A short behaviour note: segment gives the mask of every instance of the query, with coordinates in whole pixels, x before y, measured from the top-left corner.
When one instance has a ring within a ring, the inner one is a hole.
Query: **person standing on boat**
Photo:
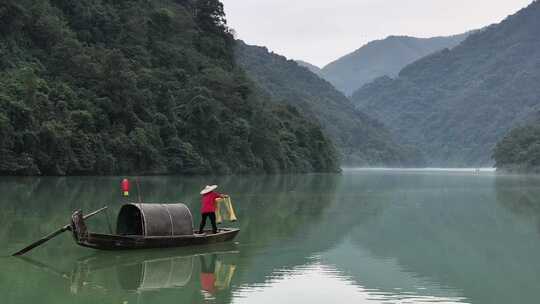
[[[199,234],[202,234],[206,225],[206,219],[210,218],[213,233],[216,234],[217,232],[216,217],[215,210],[216,212],[216,199],[228,197],[228,195],[219,193],[215,191],[218,187],[216,184],[211,186],[207,185],[200,193],[202,195],[201,204],[201,211],[202,217],[199,230]]]

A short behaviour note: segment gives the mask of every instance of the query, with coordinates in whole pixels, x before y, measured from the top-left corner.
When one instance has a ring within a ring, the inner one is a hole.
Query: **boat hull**
[[[234,239],[240,230],[235,228],[220,228],[216,234],[212,234],[207,231],[205,234],[197,234],[181,236],[154,236],[150,237],[140,236],[131,236],[113,235],[90,233],[83,239],[77,240],[77,244],[84,247],[101,250],[133,250],[140,249],[163,248],[194,246],[199,246],[227,242]]]

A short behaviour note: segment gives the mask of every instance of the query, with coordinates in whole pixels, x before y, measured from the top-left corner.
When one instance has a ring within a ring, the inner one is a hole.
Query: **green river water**
[[[192,209],[198,225],[199,189],[208,183],[218,183],[221,190],[232,196],[239,221],[229,226],[238,226],[242,230],[233,243],[207,247],[129,252],[100,252],[76,246],[68,232],[29,253],[25,259],[8,257],[12,252],[67,223],[72,210],[81,208],[87,213],[105,205],[110,206],[109,218],[105,213],[88,221],[90,230],[108,233],[108,220],[114,227],[115,215],[124,200],[119,193],[120,177],[21,178],[0,177],[0,304],[25,303],[55,304],[72,303],[450,303],[496,304],[501,303],[537,303],[540,278],[540,178],[484,172],[348,170],[338,175],[316,175],[201,177],[141,177],[140,181],[144,202],[184,202]],[[137,196],[132,186],[132,200]]]

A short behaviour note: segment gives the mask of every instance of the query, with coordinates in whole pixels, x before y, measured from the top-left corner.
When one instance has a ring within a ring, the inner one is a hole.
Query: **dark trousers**
[[[209,212],[211,213],[203,213],[201,223],[200,222],[199,234],[202,234],[205,226],[206,224],[206,218],[209,217],[212,225],[212,230],[214,234],[217,233],[216,216],[214,212]]]

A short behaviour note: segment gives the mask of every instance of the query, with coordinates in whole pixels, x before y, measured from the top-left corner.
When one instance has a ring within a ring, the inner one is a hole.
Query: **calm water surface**
[[[185,202],[198,214],[198,188],[214,181],[233,197],[241,231],[235,243],[199,248],[112,253],[99,252],[75,246],[68,233],[35,250],[24,259],[7,257],[12,252],[67,223],[72,210],[80,208],[88,212],[105,205],[112,207],[108,216],[104,214],[89,221],[90,229],[107,233],[123,200],[119,195],[119,178],[101,177],[41,178],[0,178],[0,303],[225,303],[473,303],[477,304],[516,303],[537,303],[540,278],[540,177],[498,176],[491,172],[397,171],[361,171],[347,171],[340,175],[260,176],[209,178],[159,177],[141,177],[142,195],[145,202]]]

